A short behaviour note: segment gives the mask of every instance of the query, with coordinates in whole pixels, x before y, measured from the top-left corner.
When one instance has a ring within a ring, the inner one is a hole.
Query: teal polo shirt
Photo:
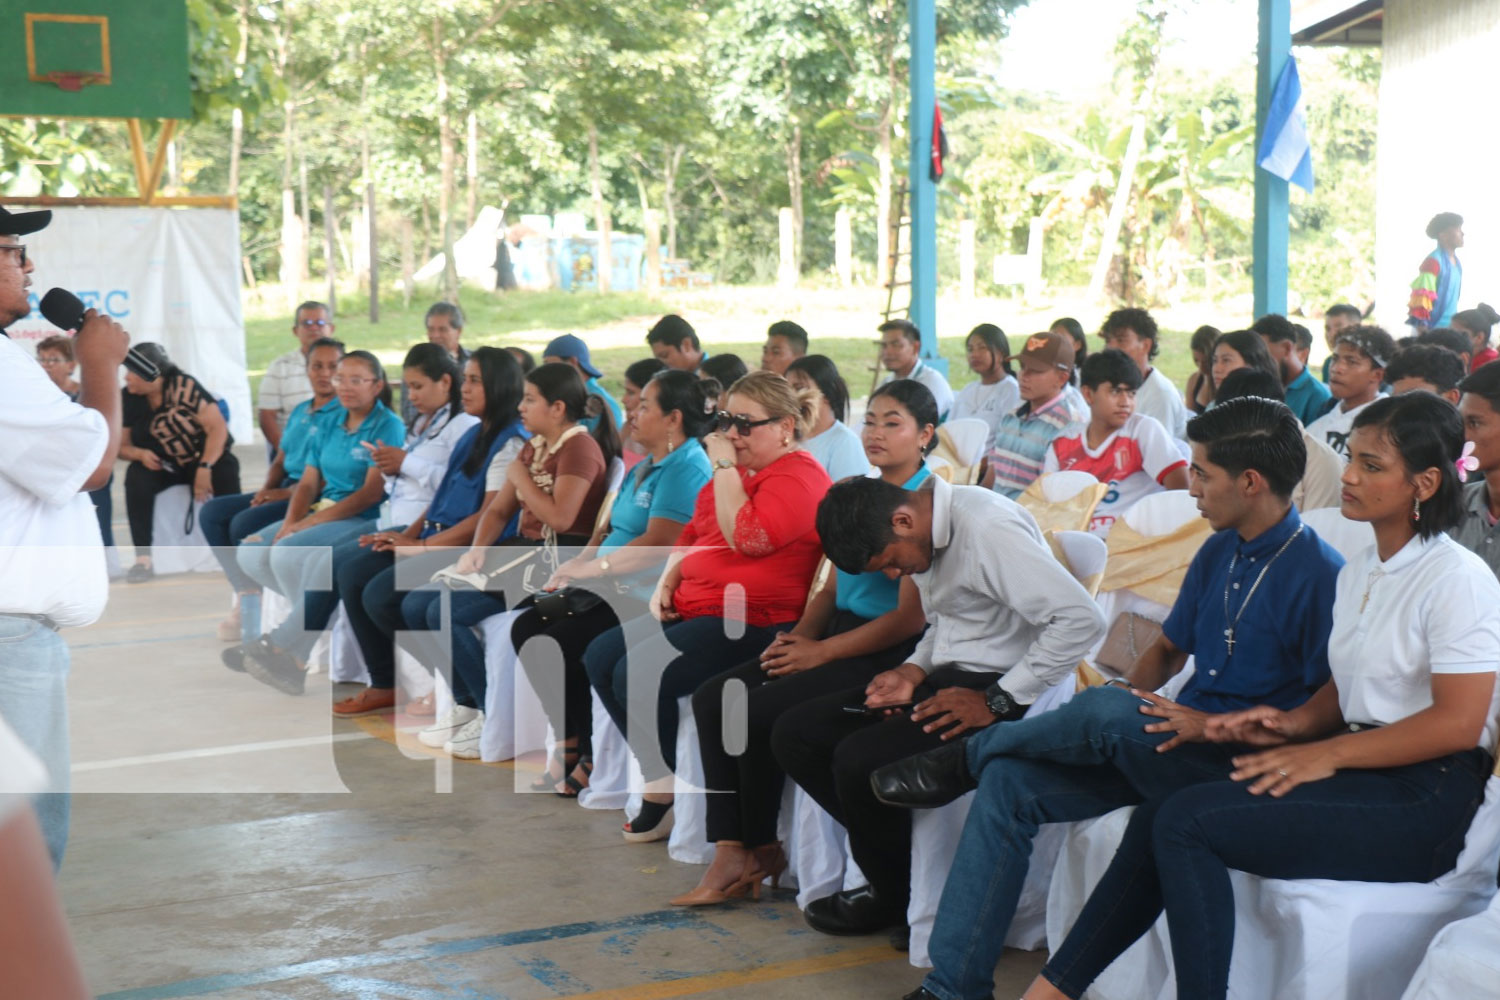
[[[1323,413],[1331,396],[1328,386],[1316,379],[1309,368],[1304,367],[1303,373],[1284,389],[1286,404],[1304,425],[1310,424]]]
[[[363,446],[364,442],[401,447],[405,444],[405,427],[399,416],[379,401],[354,432],[346,431],[347,415],[341,408],[340,418],[320,421],[315,424],[306,467],[318,469],[324,484],[319,499],[339,501],[356,492],[365,482],[368,471],[373,465],[369,451]]]

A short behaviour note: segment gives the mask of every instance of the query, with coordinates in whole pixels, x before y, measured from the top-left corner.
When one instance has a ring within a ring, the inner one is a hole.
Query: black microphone
[[[39,310],[50,323],[62,329],[77,331],[83,322],[86,309],[83,302],[74,294],[64,289],[56,287],[46,293],[39,302]],[[128,352],[123,364],[144,381],[153,381],[160,376],[160,370],[156,364],[132,347]]]

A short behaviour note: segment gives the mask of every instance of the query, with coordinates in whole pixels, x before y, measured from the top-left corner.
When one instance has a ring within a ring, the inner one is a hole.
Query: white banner
[[[33,312],[7,329],[11,339],[28,346],[59,331],[34,311],[41,296],[54,286],[70,290],[86,304],[115,318],[129,333],[133,343],[156,342],[164,345],[174,362],[229,405],[231,433],[241,442],[249,442],[255,421],[248,383],[239,284],[240,248],[237,211],[223,209],[79,207],[56,209],[49,227],[24,239],[35,262],[31,298]]]

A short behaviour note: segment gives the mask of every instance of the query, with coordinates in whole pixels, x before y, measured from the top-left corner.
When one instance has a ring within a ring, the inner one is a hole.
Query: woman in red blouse
[[[639,842],[663,839],[670,831],[679,698],[692,694],[702,682],[761,652],[779,630],[789,629],[800,617],[822,550],[814,525],[816,507],[832,483],[820,464],[798,446],[816,416],[817,398],[768,371],[754,371],[730,387],[718,417],[719,430],[703,440],[714,469],[712,481],[700,492],[692,519],[684,529],[650,604],[651,614],[604,633],[586,650],[585,666],[593,687],[638,758],[646,784],[642,810],[624,826],[625,840]]]

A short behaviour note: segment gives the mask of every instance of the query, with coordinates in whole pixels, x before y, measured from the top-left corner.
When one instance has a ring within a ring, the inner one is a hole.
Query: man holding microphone
[[[87,492],[108,482],[121,434],[118,370],[128,351],[128,335],[114,320],[88,309],[74,339],[82,389],[76,404],[57,388],[26,352],[2,334],[5,329],[31,312],[28,294],[34,264],[23,238],[48,226],[50,211],[12,213],[0,206],[0,715],[48,769],[50,791],[36,799],[36,809],[54,865],[60,865],[68,833],[69,748],[66,694],[69,654],[58,628],[90,624],[101,615],[107,598],[108,580],[99,529]]]

